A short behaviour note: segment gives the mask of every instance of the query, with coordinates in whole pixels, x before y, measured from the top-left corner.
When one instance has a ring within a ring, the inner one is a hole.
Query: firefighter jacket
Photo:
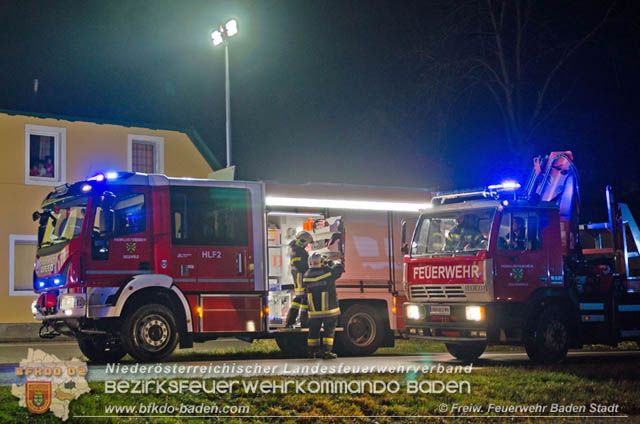
[[[309,269],[308,264],[308,252],[294,240],[288,245],[291,247],[290,254],[290,258],[291,272],[295,287],[295,295],[304,295],[304,289],[302,285],[302,279],[305,272]]]
[[[341,275],[344,271],[343,265],[338,263],[332,266],[324,266],[317,268],[311,268],[304,274],[303,285],[307,295],[309,319],[331,317],[340,315],[335,282]]]
[[[483,239],[481,232],[477,229],[470,227],[465,227],[457,226],[451,230],[447,236],[446,243],[446,250],[459,250],[464,248],[468,245],[472,248],[478,247]]]

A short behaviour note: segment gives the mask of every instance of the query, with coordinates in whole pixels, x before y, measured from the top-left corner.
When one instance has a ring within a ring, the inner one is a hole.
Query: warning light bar
[[[487,189],[491,191],[510,190],[516,190],[520,188],[521,186],[518,182],[510,180],[506,180],[499,184],[493,185],[488,186]]]

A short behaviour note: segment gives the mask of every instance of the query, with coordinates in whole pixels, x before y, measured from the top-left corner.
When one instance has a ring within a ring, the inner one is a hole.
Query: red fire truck
[[[61,186],[47,196],[33,220],[39,220],[37,253],[33,288],[42,295],[31,305],[35,318],[42,321],[41,337],[54,337],[60,334],[76,337],[83,353],[92,360],[116,361],[128,353],[140,360],[158,360],[170,354],[179,343],[181,348],[220,337],[236,337],[248,340],[274,337],[283,351],[304,352],[305,329],[285,329],[283,321],[289,308],[293,286],[289,266],[288,242],[304,227],[315,237],[311,249],[343,262],[347,270],[337,284],[342,312],[336,346],[345,354],[369,354],[379,347],[393,345],[395,332],[404,326],[402,313],[397,313],[404,299],[401,293],[402,257],[398,237],[403,219],[415,217],[430,197],[428,191],[335,185],[289,185],[231,181],[201,180],[132,173],[108,172],[74,184]]]
[[[579,179],[571,152],[554,152],[547,156],[534,159],[534,169],[525,187],[511,181],[481,189],[446,193],[433,197],[433,208],[422,212],[405,259],[406,290],[409,301],[404,305],[409,336],[444,342],[452,355],[461,360],[472,361],[482,354],[487,344],[524,344],[528,357],[536,362],[551,363],[563,360],[569,348],[580,348],[584,344],[605,344],[614,346],[624,340],[640,340],[640,232],[627,206],[621,203],[615,209],[610,186],[606,190],[608,222],[579,225]]]

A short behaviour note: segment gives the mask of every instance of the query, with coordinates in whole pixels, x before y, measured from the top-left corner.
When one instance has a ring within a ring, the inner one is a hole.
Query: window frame
[[[150,144],[154,145],[154,168],[153,173],[164,173],[164,137],[136,134],[128,134],[127,161],[127,171],[133,172],[133,143],[138,142],[144,144]]]
[[[249,200],[250,192],[248,188],[240,187],[198,186],[175,186],[170,192],[171,234],[172,245],[191,246],[242,246],[249,245],[251,238],[250,223],[251,221],[248,215],[238,218],[244,222],[233,222],[235,229],[240,229],[247,232],[235,237],[240,237],[240,240],[235,239],[232,241],[240,241],[240,243],[232,243],[230,239],[208,241],[210,238],[200,235],[200,227],[192,228],[191,225],[199,225],[202,211],[212,211],[225,209],[218,206],[222,204],[221,199],[225,200],[224,197],[213,196],[208,199],[210,203],[205,203],[202,198],[209,194],[208,192],[219,190],[232,190],[235,192],[241,192],[246,197],[243,201],[244,207],[242,208],[243,212],[248,214],[251,209],[251,204]],[[186,237],[180,238],[176,238],[176,230],[175,213],[179,211],[182,215],[182,220],[181,224],[183,232],[186,231]],[[183,204],[186,208],[174,208],[173,198],[178,195],[185,195]],[[213,206],[212,210],[208,206]]]
[[[503,212],[498,223],[497,236],[498,243],[496,246],[497,250],[505,252],[531,252],[541,250],[543,247],[543,240],[541,226],[542,216],[543,212],[539,210],[515,209],[510,209]],[[526,215],[526,217],[518,216],[524,219],[525,223],[525,249],[521,250],[519,249],[501,248],[500,243],[500,233],[502,226],[502,222],[505,217],[509,215],[509,239],[511,240],[513,236],[513,221],[514,215]],[[536,219],[536,244],[534,248],[528,248],[528,244],[532,241],[530,237],[529,217],[533,215]]]
[[[35,235],[9,234],[9,283],[8,285],[9,289],[9,296],[38,296],[33,290],[34,289],[28,290],[15,289],[15,248],[16,244],[32,244],[37,247],[37,236]]]
[[[66,128],[62,127],[55,127],[30,124],[25,124],[25,141],[24,145],[25,150],[24,161],[25,185],[57,186],[66,183]],[[34,176],[30,176],[30,139],[31,135],[49,136],[54,138],[54,178]]]

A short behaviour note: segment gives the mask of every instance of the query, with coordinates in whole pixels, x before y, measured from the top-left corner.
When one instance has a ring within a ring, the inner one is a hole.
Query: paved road
[[[229,377],[240,376],[276,375],[291,376],[322,374],[346,374],[372,372],[404,372],[411,369],[425,371],[424,367],[443,365],[461,365],[453,357],[446,353],[427,353],[418,355],[375,355],[367,357],[340,358],[332,361],[326,361],[307,359],[291,359],[273,358],[274,355],[265,354],[265,358],[251,359],[244,359],[226,355],[224,361],[214,355],[201,360],[187,360],[175,362],[179,357],[170,357],[175,361],[159,364],[137,364],[148,368],[133,370],[113,367],[101,364],[90,364],[88,378],[91,381],[126,379]],[[62,359],[79,358],[80,353],[74,343],[52,342],[36,344],[20,344],[0,345],[0,384],[11,384],[19,381],[13,372],[18,361],[26,356],[26,352],[29,347],[41,349]],[[604,352],[582,351],[569,352],[567,362],[600,364],[640,360],[640,351],[610,351]],[[526,354],[517,352],[490,352],[484,354],[474,365],[475,369],[502,365],[517,366],[530,364]],[[228,347],[240,348],[248,344],[232,339],[228,339],[196,345],[196,351],[203,351]],[[129,367],[135,366],[134,361],[123,364]],[[329,371],[320,367],[334,367]],[[439,372],[433,368],[431,372]]]

